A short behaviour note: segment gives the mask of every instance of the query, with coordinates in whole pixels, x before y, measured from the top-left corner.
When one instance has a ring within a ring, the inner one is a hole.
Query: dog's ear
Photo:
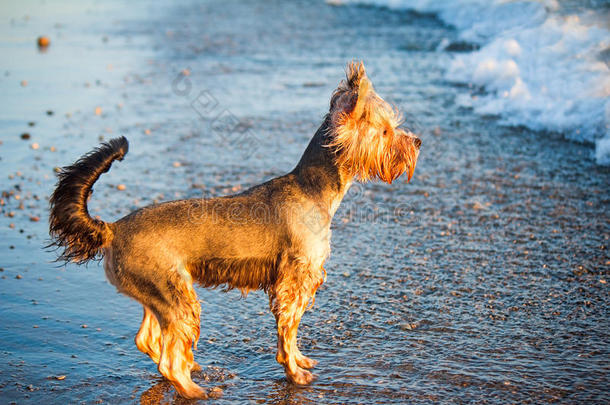
[[[351,62],[347,65],[346,72],[346,79],[342,81],[331,97],[330,106],[331,112],[335,114],[343,114],[357,120],[361,118],[364,113],[369,93],[372,89],[372,85],[366,75],[366,71],[362,62]]]
[[[371,84],[366,74],[365,68],[363,63],[353,61],[348,64],[346,71],[347,84],[350,92],[350,101],[348,106],[345,111],[345,112],[350,114],[353,118],[358,119],[362,117],[366,103],[368,94],[371,88]]]
[[[361,80],[366,77],[366,73],[364,65],[361,61],[357,62],[353,61],[347,65],[346,72],[347,85],[353,90],[358,88]]]

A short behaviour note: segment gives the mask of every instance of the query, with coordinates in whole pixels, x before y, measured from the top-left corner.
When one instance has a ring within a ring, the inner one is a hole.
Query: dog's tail
[[[87,208],[87,201],[93,185],[103,173],[107,172],[115,159],[122,160],[128,149],[128,140],[124,137],[120,137],[103,144],[89,153],[83,156],[72,165],[62,168],[58,175],[59,179],[55,190],[50,198],[50,209],[49,224],[52,241],[48,247],[56,247],[64,250],[57,259],[69,262],[84,263],[94,258],[100,253],[100,249],[112,240],[113,234],[112,230],[108,223],[91,217]]]

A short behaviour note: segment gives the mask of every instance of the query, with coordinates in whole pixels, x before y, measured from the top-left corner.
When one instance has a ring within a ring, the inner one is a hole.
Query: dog
[[[87,203],[93,185],[115,160],[122,160],[128,150],[128,141],[123,137],[112,139],[60,171],[56,188],[50,199],[50,225],[51,245],[61,250],[58,260],[80,263],[103,257],[106,277],[121,292],[143,305],[143,319],[135,340],[136,346],[157,364],[159,372],[170,381],[181,396],[187,398],[206,398],[211,394],[192,381],[190,372],[200,369],[193,356],[200,333],[200,306],[193,284],[208,287],[224,286],[239,289],[245,294],[251,290],[262,289],[268,294],[270,309],[276,320],[278,341],[276,360],[283,366],[288,380],[301,386],[314,381],[314,376],[309,370],[318,363],[303,355],[297,346],[297,329],[302,316],[326,277],[323,265],[330,253],[331,220],[353,180],[364,182],[375,179],[390,183],[405,172],[410,182],[419,154],[421,140],[410,131],[403,128],[399,112],[375,93],[362,62],[351,62],[346,68],[346,77],[332,94],[329,111],[294,169],[289,173],[234,195],[216,198],[172,201],[141,208],[112,223],[93,218],[88,214]]]

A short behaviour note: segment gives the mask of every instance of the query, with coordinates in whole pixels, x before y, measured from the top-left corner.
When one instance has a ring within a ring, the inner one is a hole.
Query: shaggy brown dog
[[[191,371],[198,368],[191,347],[198,341],[200,330],[200,306],[193,285],[194,280],[206,288],[221,285],[246,291],[260,289],[268,292],[272,314],[276,317],[278,342],[277,361],[284,366],[287,378],[297,384],[308,384],[315,378],[308,370],[317,362],[301,354],[296,344],[298,323],[315,293],[326,277],[323,264],[330,252],[330,222],[353,179],[364,181],[377,178],[389,183],[405,172],[411,179],[417,159],[421,140],[399,127],[400,119],[397,112],[376,94],[361,63],[350,63],[347,70],[347,80],[342,82],[332,95],[329,112],[293,171],[236,195],[218,198],[173,201],[142,208],[113,223],[91,218],[86,207],[93,183],[108,170],[115,159],[121,160],[127,152],[128,144],[124,137],[111,140],[62,170],[57,187],[50,200],[50,231],[54,245],[63,249],[60,259],[82,263],[103,255],[107,279],[121,292],[137,300],[144,306],[144,317],[135,341],[138,348],[149,356],[182,396],[188,398],[207,398],[207,392],[191,380]]]

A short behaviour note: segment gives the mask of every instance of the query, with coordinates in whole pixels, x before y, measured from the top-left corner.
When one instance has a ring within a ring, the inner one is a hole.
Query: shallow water
[[[608,314],[610,170],[595,165],[589,147],[565,141],[561,136],[499,126],[493,118],[483,119],[453,103],[462,89],[442,79],[452,54],[434,51],[441,40],[456,38],[457,33],[432,16],[357,6],[334,7],[317,2],[224,4],[181,1],[178,5],[158,6],[65,2],[63,8],[34,2],[18,7],[1,6],[3,59],[0,163],[4,204],[0,221],[0,397],[7,403],[183,403],[132,341],[141,320],[140,305],[116,293],[98,265],[57,267],[53,252],[45,252],[47,197],[54,185],[54,167],[70,163],[103,139],[125,134],[131,142],[129,155],[98,182],[89,206],[92,213],[111,221],[154,201],[231,193],[292,169],[326,111],[329,98],[348,59],[363,59],[379,94],[398,105],[424,142],[412,183],[354,185],[334,218],[332,254],[327,264],[328,280],[318,291],[315,308],[304,316],[299,335],[302,351],[319,361],[316,383],[301,389],[288,383],[275,359],[274,321],[263,293],[256,291],[243,300],[236,291],[197,290],[202,301],[202,331],[196,358],[205,370],[193,378],[204,386],[223,388],[224,396],[217,403],[304,403],[555,402],[608,402],[610,343]],[[248,135],[245,140],[223,130],[216,116],[240,120]],[[53,42],[46,53],[37,52],[34,39],[44,32]]]

